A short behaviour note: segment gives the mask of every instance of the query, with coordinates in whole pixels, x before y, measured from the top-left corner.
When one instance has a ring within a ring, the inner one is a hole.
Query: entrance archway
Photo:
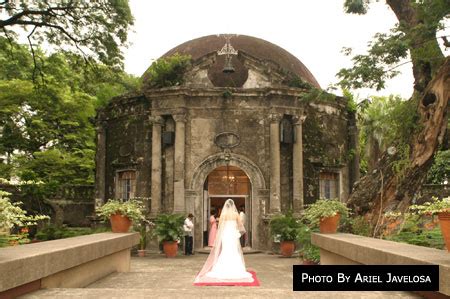
[[[215,169],[221,166],[234,166],[244,171],[249,179],[251,187],[250,196],[251,200],[249,206],[250,213],[246,214],[252,220],[247,222],[252,232],[251,238],[249,242],[254,249],[265,248],[265,243],[260,245],[261,239],[259,235],[262,232],[263,218],[266,213],[266,206],[268,206],[269,196],[269,191],[266,187],[265,181],[261,171],[255,163],[244,156],[232,153],[228,154],[223,153],[219,153],[208,157],[204,160],[193,170],[192,175],[186,177],[191,178],[188,182],[188,188],[185,193],[187,212],[195,214],[194,223],[195,228],[194,237],[194,247],[198,249],[202,248],[204,243],[203,231],[208,230],[204,228],[207,212],[204,208],[205,188],[205,182],[209,174]]]
[[[203,207],[205,212],[203,231],[203,246],[207,246],[209,239],[209,232],[210,228],[209,223],[209,219],[211,216],[211,212],[214,213],[215,217],[220,217],[222,207],[227,199],[232,198],[239,212],[244,212],[244,219],[245,227],[247,232],[245,236],[245,246],[251,246],[251,224],[251,183],[249,178],[243,170],[235,166],[228,165],[218,167],[211,171],[205,180],[204,189],[204,203]]]

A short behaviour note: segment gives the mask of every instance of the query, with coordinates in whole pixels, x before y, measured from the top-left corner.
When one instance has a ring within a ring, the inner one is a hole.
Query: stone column
[[[174,165],[174,205],[173,209],[174,213],[185,213],[185,147],[185,126],[186,118],[184,114],[173,115],[175,122],[175,142]]]
[[[150,120],[152,124],[152,154],[151,177],[151,213],[153,216],[159,213],[161,209],[162,179],[162,158],[161,135],[161,130],[163,119],[159,116],[151,116]]]
[[[95,206],[97,207],[103,205],[106,199],[106,185],[105,183],[106,177],[106,124],[105,122],[99,122],[96,129],[97,133],[97,138],[96,161],[96,167],[95,190]]]
[[[281,210],[281,205],[280,198],[281,194],[280,189],[280,126],[281,114],[275,113],[270,114],[270,175],[271,173],[270,182],[270,213],[279,213]]]
[[[296,138],[295,142],[293,145],[293,210],[294,214],[299,214],[303,208],[304,201],[303,174],[303,144],[302,129],[302,125],[306,117],[307,116],[294,116],[292,120],[293,120],[294,130]]]

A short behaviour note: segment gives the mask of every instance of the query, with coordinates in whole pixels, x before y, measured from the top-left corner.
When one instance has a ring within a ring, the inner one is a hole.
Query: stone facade
[[[271,248],[272,242],[268,230],[268,221],[273,214],[292,210],[299,215],[305,204],[312,203],[321,196],[333,196],[345,201],[357,176],[357,156],[350,154],[356,152],[355,123],[354,115],[349,113],[344,99],[334,96],[323,99],[310,99],[311,90],[289,87],[285,82],[287,76],[293,72],[304,81],[314,86],[319,86],[306,68],[297,60],[300,70],[282,60],[274,61],[265,58],[260,48],[266,43],[271,58],[279,56],[294,59],[292,55],[270,43],[250,37],[241,36],[230,41],[239,53],[233,62],[240,65],[245,72],[240,86],[223,86],[227,81],[220,78],[227,75],[216,72],[213,76],[212,71],[221,60],[215,51],[202,55],[196,50],[202,38],[191,42],[191,47],[182,47],[180,52],[193,55],[193,64],[185,73],[184,85],[157,89],[143,88],[141,93],[126,95],[113,99],[109,105],[98,114],[98,140],[96,194],[97,204],[102,204],[105,200],[125,194],[149,198],[148,208],[151,215],[163,212],[193,213],[195,228],[194,247],[199,248],[205,244],[206,219],[209,215],[207,181],[209,174],[220,167],[226,167],[228,180],[228,167],[236,167],[244,171],[250,184],[249,192],[245,196],[245,207],[248,218],[249,243],[253,248],[265,250]],[[131,172],[130,180],[120,180],[120,173]],[[230,197],[237,194],[222,194],[216,196]],[[252,40],[259,46],[252,51]],[[222,44],[225,40],[220,37],[215,37]]]

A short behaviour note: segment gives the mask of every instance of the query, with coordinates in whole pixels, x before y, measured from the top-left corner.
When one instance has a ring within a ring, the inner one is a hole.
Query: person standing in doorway
[[[239,215],[243,226],[245,227],[246,223],[246,218],[244,206],[241,206]],[[241,246],[244,248],[246,245],[246,240],[247,234],[245,233],[241,235],[240,240]]]
[[[186,219],[185,219],[183,227],[184,232],[185,250],[185,255],[192,255],[193,253],[193,236],[192,232],[194,225],[192,221],[194,217],[193,214],[190,213]]]
[[[209,247],[213,247],[214,245],[217,229],[217,222],[214,211],[211,211],[211,215],[209,221],[210,225],[210,229],[208,239],[208,245]]]

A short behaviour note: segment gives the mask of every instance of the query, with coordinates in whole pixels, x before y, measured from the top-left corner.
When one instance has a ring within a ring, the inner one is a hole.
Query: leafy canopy
[[[151,88],[159,88],[175,86],[181,85],[183,82],[183,76],[185,71],[191,63],[191,56],[187,55],[181,55],[177,53],[173,55],[165,58],[161,58],[152,63],[152,64],[143,75],[144,81],[147,86]]]
[[[378,90],[383,89],[387,80],[398,74],[397,67],[408,62],[406,59],[410,58],[415,68],[421,71],[415,71],[415,88],[420,91],[424,88],[427,82],[420,82],[424,79],[419,77],[419,73],[435,73],[445,57],[437,44],[436,32],[444,26],[444,20],[448,20],[448,16],[450,12],[450,3],[446,0],[423,0],[419,1],[385,1],[393,9],[400,22],[388,33],[377,33],[369,44],[367,54],[360,54],[352,57],[353,66],[349,68],[343,68],[336,74],[340,79],[339,84],[345,88],[374,88]],[[374,0],[346,0],[343,7],[347,13],[364,14],[368,11],[370,4]],[[352,55],[351,49],[346,48],[342,51],[347,55]]]
[[[83,55],[86,60],[92,59],[111,66],[122,67],[123,54],[120,47],[127,42],[128,31],[133,22],[133,18],[127,0],[103,0],[95,1],[73,0],[56,1],[46,0],[37,1],[18,0],[14,1],[0,1],[0,11],[4,12],[0,16],[0,36],[7,37],[12,40],[17,37],[16,31],[20,28],[26,32],[32,53],[36,44],[41,46],[44,42],[57,48],[68,49]]]
[[[94,121],[96,108],[105,105],[112,97],[138,88],[138,79],[101,64],[94,64],[92,68],[83,68],[83,57],[67,52],[58,52],[47,56],[43,54],[40,67],[45,75],[46,84],[36,86],[32,80],[32,56],[28,48],[0,37],[0,61],[4,67],[0,68],[0,160],[4,160],[0,165],[0,177],[8,179],[15,175],[24,180],[42,181],[55,186],[67,184],[92,184],[94,179],[95,134]]]

